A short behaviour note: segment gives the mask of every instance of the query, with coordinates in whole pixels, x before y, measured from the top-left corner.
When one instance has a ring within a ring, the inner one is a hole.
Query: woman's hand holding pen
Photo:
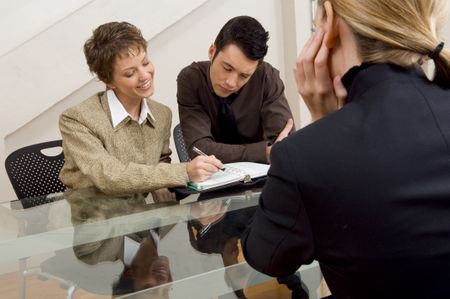
[[[329,60],[330,51],[324,41],[325,33],[321,28],[318,28],[305,45],[297,59],[294,74],[299,92],[303,98],[312,116],[312,121],[315,121],[341,108],[345,103],[347,96],[347,92],[341,81],[341,76],[336,76],[332,80],[328,64]]]
[[[190,181],[195,182],[200,182],[205,180],[215,173],[223,168],[223,165],[221,161],[217,159],[214,155],[209,156],[199,155],[189,162],[186,167],[189,178]]]

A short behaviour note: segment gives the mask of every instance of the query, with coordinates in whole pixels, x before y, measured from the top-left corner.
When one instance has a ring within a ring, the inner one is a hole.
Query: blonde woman
[[[260,205],[251,224],[242,237],[244,253],[250,265],[269,275],[279,276],[291,273],[301,265],[317,260],[334,298],[450,298],[450,161],[450,53],[438,35],[446,17],[448,0],[319,0],[315,21],[316,31],[299,55],[295,72],[299,91],[311,112],[314,122],[273,146],[269,177],[261,196]],[[429,80],[419,65],[425,62],[436,65],[435,75]]]

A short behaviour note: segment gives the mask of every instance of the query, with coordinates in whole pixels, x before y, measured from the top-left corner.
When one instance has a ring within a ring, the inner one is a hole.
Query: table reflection
[[[95,265],[106,262],[122,261],[123,270],[112,284],[112,295],[119,295],[131,293],[171,282],[172,278],[169,259],[158,253],[158,245],[162,238],[169,232],[173,225],[148,229],[122,236],[114,236],[114,226],[99,226],[93,232],[90,226],[88,234],[96,233],[98,241],[85,243],[79,240],[85,238],[86,233],[82,224],[98,222],[119,216],[129,215],[158,208],[171,206],[179,204],[176,200],[164,200],[160,202],[154,202],[154,195],[150,203],[146,194],[137,194],[118,196],[114,196],[103,194],[93,189],[86,189],[66,192],[66,200],[70,204],[71,218],[74,228],[74,245],[73,250],[77,258],[88,265]],[[159,288],[158,295],[168,299],[168,288]]]
[[[24,244],[28,242],[27,231],[35,244],[41,241],[36,247],[23,247],[25,251],[9,251],[9,257],[38,256],[44,252],[53,253],[39,264],[41,272],[50,274],[92,294],[109,295],[114,297],[143,298],[252,298],[251,288],[272,279],[250,268],[243,258],[240,237],[255,212],[261,190],[260,185],[245,189],[225,190],[197,195],[189,195],[179,202],[170,197],[159,200],[157,195],[137,194],[114,196],[104,194],[94,189],[72,190],[53,198],[52,202],[26,209],[17,207],[9,211],[1,210],[7,215],[25,223],[24,232],[18,238],[4,241],[8,244]],[[51,225],[41,226],[34,220],[38,215],[40,219],[47,214],[49,218],[56,216],[58,220]],[[318,280],[314,273],[311,280],[314,286]]]
[[[224,281],[230,287],[237,298],[246,298],[242,289],[246,286],[248,281],[255,273],[250,268],[228,267],[239,263],[244,263],[239,238],[256,209],[255,205],[257,197],[253,196],[252,191],[194,202],[186,206],[188,213],[184,217],[180,216],[169,225],[155,225],[159,220],[152,217],[150,228],[129,234],[118,236],[115,231],[116,226],[101,225],[97,226],[85,225],[95,223],[104,223],[109,219],[165,207],[180,205],[176,200],[171,201],[155,202],[143,194],[112,196],[100,193],[94,189],[86,189],[66,192],[65,197],[70,206],[71,212],[71,219],[74,229],[74,241],[73,252],[80,261],[91,266],[100,265],[106,262],[115,262],[120,261],[123,265],[123,269],[112,282],[112,295],[122,295],[152,288],[155,290],[140,295],[155,298],[168,298],[173,279],[171,265],[168,257],[158,251],[158,246],[177,223],[184,222],[187,227],[188,240],[193,249],[203,254],[219,254],[225,267]],[[95,235],[96,241],[86,242],[86,236]]]
[[[243,289],[247,282],[250,272],[246,270],[242,272],[240,268],[227,267],[232,265],[244,262],[240,240],[241,235],[252,216],[256,210],[256,206],[238,209],[239,201],[233,201],[230,199],[225,201],[210,200],[197,202],[191,205],[191,214],[193,219],[187,222],[190,242],[193,248],[200,252],[209,254],[213,253],[217,253],[221,255],[225,268],[225,280],[230,287],[234,290],[235,295],[239,298],[247,298],[244,293]]]

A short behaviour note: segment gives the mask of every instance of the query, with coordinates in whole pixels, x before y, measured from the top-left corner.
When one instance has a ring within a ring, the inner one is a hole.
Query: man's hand
[[[290,131],[292,130],[294,123],[292,118],[289,118],[285,126],[278,136],[274,143],[278,142],[282,140],[288,136]],[[270,163],[270,154],[273,144],[271,145],[266,147],[266,155],[268,163]]]
[[[189,177],[189,180],[193,182],[200,182],[205,180],[213,174],[223,168],[223,165],[221,161],[217,159],[214,155],[208,156],[200,156],[200,155],[196,157],[186,165],[186,169]]]

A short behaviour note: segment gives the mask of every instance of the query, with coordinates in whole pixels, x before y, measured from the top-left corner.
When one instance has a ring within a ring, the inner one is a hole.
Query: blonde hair
[[[340,16],[350,27],[355,35],[361,57],[364,62],[373,63],[388,62],[404,66],[410,66],[417,63],[421,63],[431,55],[442,41],[438,36],[446,21],[448,8],[448,0],[318,0],[319,5],[323,5],[324,1],[329,1],[332,5],[336,15]],[[433,81],[444,88],[450,88],[450,51],[444,48],[433,58],[436,68],[435,76]]]

